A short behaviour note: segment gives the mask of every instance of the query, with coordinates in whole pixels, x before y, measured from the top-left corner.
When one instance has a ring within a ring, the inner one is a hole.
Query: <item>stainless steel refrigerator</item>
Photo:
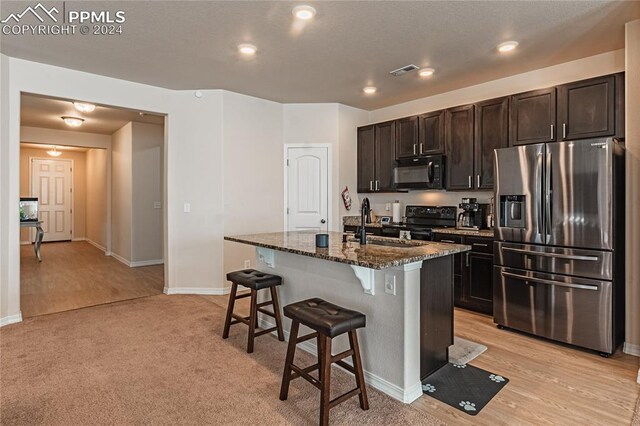
[[[494,255],[494,321],[499,325],[597,351],[604,355],[613,353],[624,336],[624,147],[622,142],[607,138],[528,145],[495,150],[495,188],[496,216]]]

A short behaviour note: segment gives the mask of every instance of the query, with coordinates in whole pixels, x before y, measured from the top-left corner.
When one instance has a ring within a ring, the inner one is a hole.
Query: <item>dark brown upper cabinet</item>
[[[558,110],[559,140],[567,140],[612,136],[616,134],[615,76],[610,75],[558,86]]]
[[[375,141],[376,163],[376,174],[373,187],[375,191],[394,191],[394,168],[396,156],[396,121],[388,121],[390,122],[380,123],[375,125]]]
[[[368,192],[373,190],[375,175],[375,125],[367,125],[369,126],[359,127],[357,131],[357,188],[358,192]]]
[[[418,116],[413,116],[396,120],[396,158],[406,158],[418,155]]]
[[[556,87],[518,94],[511,96],[510,121],[510,146],[556,141]]]
[[[446,110],[445,119],[445,131],[446,174],[446,188],[452,190],[473,189],[473,184],[474,164],[473,160],[474,150],[474,105],[466,105]]]
[[[474,187],[477,189],[493,189],[494,181],[494,150],[497,149],[508,147],[509,137],[509,98],[506,97],[497,99],[476,103],[475,116],[474,172],[475,176]]]
[[[418,152],[423,155],[427,155],[444,154],[445,124],[445,110],[427,113],[419,116],[418,121],[419,136],[418,141]]]
[[[359,127],[357,135],[357,188],[359,193],[380,192],[387,192],[394,191],[393,172],[395,157],[396,125],[394,120],[388,122]]]

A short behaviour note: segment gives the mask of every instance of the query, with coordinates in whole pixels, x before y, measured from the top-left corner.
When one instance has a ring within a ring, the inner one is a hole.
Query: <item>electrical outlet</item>
[[[395,275],[385,274],[385,293],[396,296],[396,279]]]
[[[155,201],[153,204],[154,209],[161,209],[161,202],[159,201]]]
[[[386,203],[385,208],[386,211],[391,211],[391,203]]]
[[[250,269],[251,265],[251,264],[250,260],[246,259],[248,260],[244,260],[244,269]]]
[[[189,203],[184,203],[184,213],[190,213],[191,211],[191,204]]]

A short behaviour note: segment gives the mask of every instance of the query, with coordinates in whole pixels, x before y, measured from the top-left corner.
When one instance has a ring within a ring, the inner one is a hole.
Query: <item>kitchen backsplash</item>
[[[413,191],[406,193],[359,194],[360,200],[367,196],[370,201],[372,209],[377,216],[391,216],[392,212],[385,210],[387,203],[392,203],[396,200],[400,200],[403,216],[406,205],[425,205],[458,206],[462,198],[477,198],[479,203],[489,203],[489,199],[493,196],[493,191],[454,192],[436,191]],[[359,213],[359,205],[354,205],[352,209],[354,216]]]

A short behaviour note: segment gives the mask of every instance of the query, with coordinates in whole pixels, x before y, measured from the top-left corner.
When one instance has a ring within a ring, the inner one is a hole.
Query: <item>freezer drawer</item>
[[[596,250],[576,249],[528,244],[499,242],[494,242],[494,249],[495,264],[511,268],[524,269],[603,280],[613,280],[613,252]]]
[[[497,324],[529,333],[605,353],[612,353],[614,349],[612,333],[612,282],[587,279],[494,266],[494,320]]]

